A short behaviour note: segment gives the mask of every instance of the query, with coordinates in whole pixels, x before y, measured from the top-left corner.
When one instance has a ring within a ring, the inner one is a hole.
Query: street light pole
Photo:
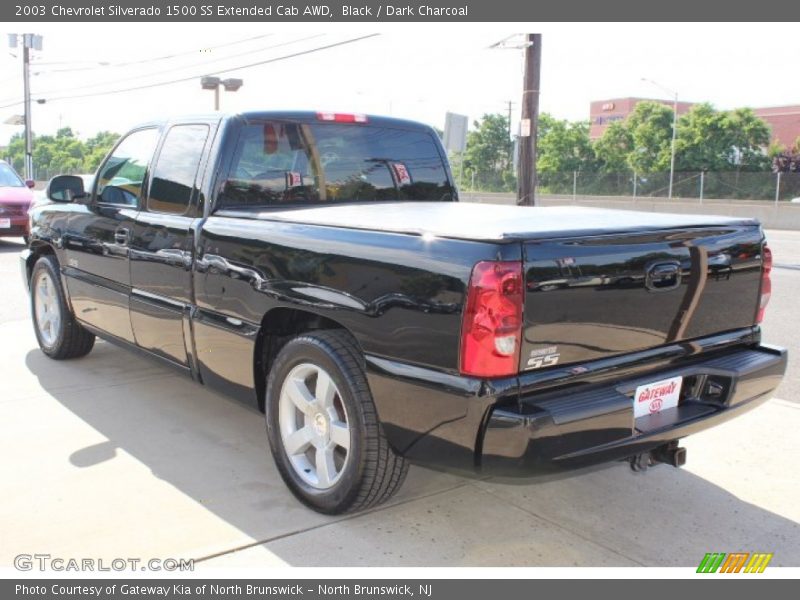
[[[23,64],[23,73],[24,113],[23,117],[24,127],[25,154],[24,159],[24,170],[27,179],[33,179],[32,138],[31,115],[30,76],[30,49],[42,51],[42,36],[34,34],[17,34],[13,33],[8,35],[9,47],[13,49],[17,47],[18,44],[21,40]]]
[[[674,172],[675,164],[675,152],[677,128],[678,108],[678,96],[676,92],[674,95],[673,110],[673,123],[672,130],[671,151],[670,174],[668,197],[671,200],[673,196]]]
[[[23,56],[23,76],[24,98],[24,125],[25,147],[24,167],[26,179],[30,180],[34,179],[32,153],[31,107],[30,88],[30,57],[28,41],[28,35],[23,35],[23,46],[22,50]]]
[[[214,110],[219,112],[220,106],[220,86],[224,87],[225,91],[232,92],[236,92],[243,84],[243,79],[229,78],[223,80],[218,77],[212,76],[205,76],[201,78],[201,88],[207,90],[214,90]]]
[[[670,174],[668,192],[668,198],[671,200],[673,196],[674,174],[675,162],[677,129],[678,109],[678,93],[650,79],[642,78],[642,80],[651,83],[673,97],[673,117],[672,130],[671,147],[670,170]]]

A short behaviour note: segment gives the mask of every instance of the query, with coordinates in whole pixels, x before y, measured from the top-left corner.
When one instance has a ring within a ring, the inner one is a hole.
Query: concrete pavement
[[[158,364],[101,341],[85,359],[60,362],[49,360],[37,349],[16,264],[20,243],[0,241],[0,464],[0,566],[10,566],[16,553],[45,552],[62,557],[182,557],[199,559],[197,572],[219,567],[281,565],[310,566],[465,566],[469,565],[586,566],[618,565],[695,566],[706,552],[774,551],[773,565],[800,566],[800,487],[795,458],[800,451],[800,399],[796,385],[800,332],[793,301],[800,286],[800,270],[779,267],[774,273],[774,294],[765,328],[767,340],[790,345],[795,360],[777,399],[736,420],[686,440],[688,463],[684,470],[662,466],[637,475],[619,463],[568,477],[523,485],[494,480],[470,480],[413,466],[404,489],[387,505],[361,515],[334,518],[321,516],[301,506],[285,488],[268,454],[262,415],[181,377]],[[771,236],[777,263],[800,264],[800,234],[781,232]]]

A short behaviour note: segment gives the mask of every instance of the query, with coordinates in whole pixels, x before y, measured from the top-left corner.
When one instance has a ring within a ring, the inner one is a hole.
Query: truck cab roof
[[[319,122],[327,120],[320,118],[320,115],[337,115],[343,117],[354,117],[365,118],[364,122],[343,121],[358,125],[370,125],[417,130],[433,130],[430,126],[420,122],[392,117],[368,114],[354,113],[345,113],[333,111],[287,110],[254,110],[256,111],[229,112],[189,113],[182,115],[175,115],[162,119],[157,119],[137,124],[133,129],[137,129],[152,126],[163,126],[169,123],[198,120],[203,121],[217,121],[221,119],[240,120],[246,123],[264,121]]]

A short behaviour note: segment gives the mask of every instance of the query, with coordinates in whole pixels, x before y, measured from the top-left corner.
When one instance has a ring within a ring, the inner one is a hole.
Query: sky
[[[103,129],[121,133],[140,122],[176,114],[207,112],[213,108],[213,93],[200,89],[200,75],[243,78],[244,86],[236,93],[221,93],[223,111],[302,109],[381,114],[421,121],[442,128],[447,111],[467,115],[471,122],[486,113],[506,112],[512,100],[512,122],[518,122],[522,84],[523,57],[521,48],[493,49],[492,44],[524,31],[543,33],[540,111],[570,120],[587,119],[590,100],[631,96],[664,98],[668,95],[643,77],[678,93],[680,100],[710,102],[720,109],[800,104],[800,84],[779,42],[796,38],[796,24],[594,24],[410,24],[364,24],[240,23],[70,24],[38,23],[34,24],[1,24],[3,51],[0,60],[0,123],[22,111],[22,68],[20,52],[9,49],[4,34],[29,32],[43,35],[43,50],[33,54],[31,86],[33,99],[46,101],[32,106],[33,131],[39,134],[53,133],[61,126],[70,126],[84,139]],[[225,70],[364,37],[370,38],[233,72]],[[0,124],[0,147],[22,127]],[[189,79],[181,83],[152,87],[146,86],[174,79]],[[140,88],[106,96],[97,92]]]

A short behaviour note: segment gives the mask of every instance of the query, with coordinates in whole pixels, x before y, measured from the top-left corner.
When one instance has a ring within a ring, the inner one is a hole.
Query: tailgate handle
[[[114,235],[114,239],[116,244],[123,246],[127,245],[129,241],[130,230],[125,227],[120,227],[115,230]]]
[[[679,287],[681,283],[681,264],[677,261],[671,261],[652,264],[647,268],[645,282],[647,289],[656,292],[670,291]]]

